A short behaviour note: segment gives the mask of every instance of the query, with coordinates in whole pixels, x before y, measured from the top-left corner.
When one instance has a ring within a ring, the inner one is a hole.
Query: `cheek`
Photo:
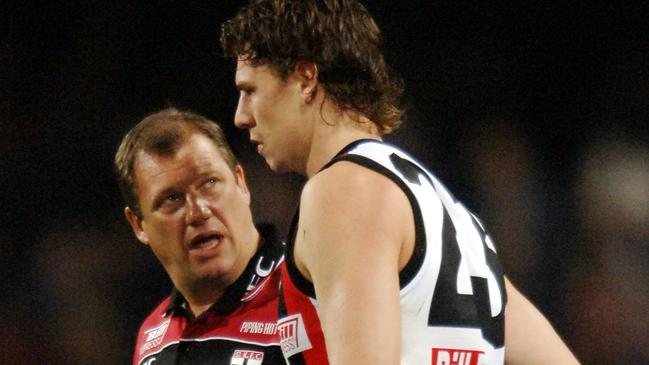
[[[283,94],[277,95],[270,95],[259,100],[256,108],[258,117],[265,121],[270,122],[277,126],[285,124],[286,118],[296,111],[293,107],[294,103],[290,98]]]
[[[149,235],[151,238],[156,240],[167,245],[172,242],[178,239],[182,234],[181,225],[178,219],[168,220],[158,221],[154,223],[151,227]]]
[[[272,108],[269,108],[263,105],[258,108],[256,119],[258,124],[261,128],[266,129],[273,125],[276,118],[276,116],[273,112]]]
[[[224,214],[223,218],[226,220],[228,225],[234,230],[238,230],[242,227],[246,227],[250,222],[252,214],[247,200],[244,194],[237,192],[227,203],[221,206],[221,210]]]

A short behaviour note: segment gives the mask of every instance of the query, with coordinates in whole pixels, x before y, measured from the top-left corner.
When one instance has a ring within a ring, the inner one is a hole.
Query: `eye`
[[[245,96],[249,96],[253,94],[255,91],[255,89],[253,88],[244,88],[240,89],[241,93],[245,95]]]
[[[165,203],[175,203],[180,202],[184,200],[184,195],[180,193],[172,193],[168,195],[167,195],[164,200]]]
[[[199,189],[205,194],[212,196],[218,195],[221,191],[223,187],[223,180],[222,180],[215,176],[205,179]]]
[[[173,191],[165,194],[161,194],[158,199],[155,200],[153,210],[159,210],[162,212],[167,212],[167,213],[176,211],[180,207],[184,204],[185,198],[185,194],[181,192],[173,192]]]

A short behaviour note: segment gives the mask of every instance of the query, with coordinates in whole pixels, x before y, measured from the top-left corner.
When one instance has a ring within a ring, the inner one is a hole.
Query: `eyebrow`
[[[246,81],[236,81],[235,79],[235,83],[236,89],[240,91],[244,89],[251,89],[255,87],[250,82]]]

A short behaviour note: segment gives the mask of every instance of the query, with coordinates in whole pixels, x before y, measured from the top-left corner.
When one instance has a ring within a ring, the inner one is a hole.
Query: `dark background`
[[[645,364],[649,362],[649,87],[648,8],[615,1],[607,5],[576,1],[482,5],[449,1],[367,1],[367,5],[384,32],[388,60],[405,82],[406,125],[389,139],[420,157],[486,224],[496,240],[507,274],[543,311],[585,364]],[[4,364],[129,364],[136,330],[147,313],[171,288],[167,277],[148,249],[136,241],[122,216],[122,205],[112,171],[112,158],[122,135],[146,114],[170,105],[199,112],[223,124],[248,173],[256,216],[286,228],[303,179],[292,175],[274,176],[247,143],[247,135],[231,125],[237,97],[233,84],[234,64],[223,59],[218,41],[221,21],[233,15],[240,2],[121,1],[3,2],[0,28],[0,258],[1,289],[0,362]]]

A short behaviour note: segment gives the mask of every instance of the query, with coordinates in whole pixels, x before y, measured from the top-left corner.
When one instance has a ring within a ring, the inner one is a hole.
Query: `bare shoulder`
[[[325,264],[326,259],[336,260],[337,265],[346,257],[353,257],[355,252],[366,257],[370,253],[384,254],[394,258],[398,261],[403,243],[409,241],[410,227],[409,222],[412,222],[412,214],[409,202],[404,191],[386,176],[351,162],[341,161],[314,176],[305,186],[301,199],[299,225],[295,251],[298,261],[304,260],[306,266],[313,267],[315,261]]]
[[[336,210],[347,213],[356,212],[351,216],[361,214],[370,210],[398,206],[400,202],[407,203],[407,199],[399,187],[387,177],[370,169],[351,162],[341,161],[316,175],[308,181],[303,190],[301,203],[302,209],[314,208],[316,212],[324,210],[329,211]],[[373,214],[382,213],[375,210]],[[389,214],[389,210],[383,213]]]

